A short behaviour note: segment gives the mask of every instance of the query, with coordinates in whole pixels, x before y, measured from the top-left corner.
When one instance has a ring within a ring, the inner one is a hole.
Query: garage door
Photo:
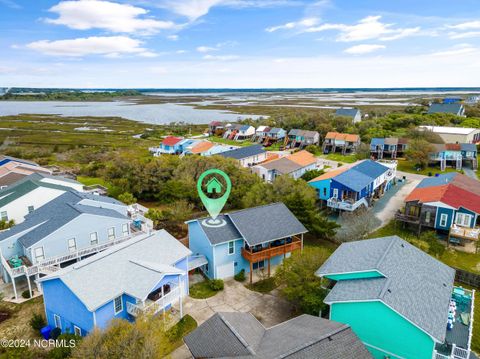
[[[232,278],[234,275],[234,263],[232,262],[219,266],[217,266],[217,270],[216,277],[217,279],[221,279]]]

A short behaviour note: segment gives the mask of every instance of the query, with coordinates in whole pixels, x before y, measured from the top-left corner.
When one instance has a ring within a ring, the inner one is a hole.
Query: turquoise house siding
[[[327,201],[331,197],[330,188],[330,184],[331,180],[330,179],[326,179],[324,180],[320,180],[315,182],[311,182],[308,184],[317,190],[318,197],[319,199]]]
[[[365,272],[345,273],[333,275],[326,275],[325,277],[329,279],[337,281],[342,280],[358,279],[371,278],[384,277],[382,274],[377,271],[367,271]]]
[[[55,327],[54,314],[60,316],[62,332],[67,332],[74,333],[74,325],[78,326],[81,330],[83,335],[85,335],[93,329],[94,325],[93,315],[79,299],[70,290],[60,279],[53,279],[48,281],[42,282],[46,315],[48,325],[53,328]]]
[[[202,254],[207,258],[208,262],[208,271],[205,271],[205,274],[210,278],[214,278],[214,272],[215,264],[214,253],[213,248],[201,227],[197,221],[192,221],[188,223],[189,243],[189,247],[193,254],[193,255],[197,255]]]
[[[330,319],[336,321],[350,325],[352,329],[367,347],[375,359],[383,359],[387,356],[391,358],[420,359],[431,359],[435,344],[432,338],[381,302],[370,302],[334,303],[330,305]]]

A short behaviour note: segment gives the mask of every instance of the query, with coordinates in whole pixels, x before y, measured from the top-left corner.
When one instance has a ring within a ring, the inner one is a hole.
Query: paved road
[[[467,176],[477,180],[478,179],[477,175],[475,171],[469,168],[463,168],[465,175],[467,175]]]

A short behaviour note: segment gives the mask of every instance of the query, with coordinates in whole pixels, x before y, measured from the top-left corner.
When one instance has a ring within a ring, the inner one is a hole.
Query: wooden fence
[[[455,268],[454,269],[456,270],[455,281],[459,283],[463,284],[476,288],[480,288],[480,274],[478,274],[459,269]]]

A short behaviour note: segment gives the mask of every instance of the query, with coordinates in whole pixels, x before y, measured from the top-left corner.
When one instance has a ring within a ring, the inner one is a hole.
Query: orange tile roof
[[[207,151],[215,145],[211,142],[207,141],[202,141],[196,145],[191,149],[191,153],[194,154],[198,154]]]
[[[442,197],[448,188],[448,184],[445,185],[419,188],[415,188],[405,199],[405,202],[416,201],[423,202],[421,203],[440,201]]]
[[[345,139],[346,141],[351,142],[357,142],[359,139],[359,135],[353,134],[346,134]]]
[[[336,132],[328,132],[325,137],[327,139],[334,139],[338,137],[336,136],[340,134]]]
[[[288,159],[302,166],[307,166],[316,163],[317,160],[315,156],[309,152],[305,150],[304,150],[297,152],[289,156],[287,156]]]
[[[355,142],[359,140],[359,135],[353,134],[347,134],[335,132],[328,132],[325,137],[327,139],[332,139],[343,140],[351,142]]]
[[[344,172],[350,168],[350,166],[346,165],[343,166],[335,169],[333,169],[309,181],[310,182],[315,182],[332,178]]]

